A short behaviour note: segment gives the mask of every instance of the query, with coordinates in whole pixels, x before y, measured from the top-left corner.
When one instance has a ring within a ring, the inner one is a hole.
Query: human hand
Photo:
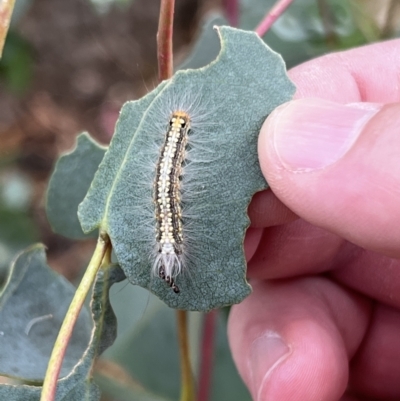
[[[246,250],[248,258],[248,273],[254,293],[239,305],[233,307],[229,319],[229,337],[234,360],[255,401],[311,401],[400,400],[400,39],[326,56],[306,63],[290,71],[289,75],[297,87],[295,100],[276,109],[267,119],[261,131],[259,142],[259,156],[262,170],[272,189],[256,195],[248,209],[253,224],[246,237]]]

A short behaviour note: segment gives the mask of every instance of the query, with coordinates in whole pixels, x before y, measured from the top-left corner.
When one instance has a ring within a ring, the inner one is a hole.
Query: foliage
[[[21,253],[13,264],[8,281],[0,297],[0,318],[2,323],[1,340],[7,342],[8,346],[2,349],[0,360],[0,374],[31,383],[17,386],[9,384],[0,384],[0,398],[12,401],[39,400],[41,388],[39,385],[43,378],[52,346],[74,292],[74,287],[61,276],[52,271],[46,264],[44,249],[42,245],[36,245]],[[57,399],[65,401],[87,400],[94,401],[99,399],[99,391],[91,377],[92,366],[95,358],[113,343],[116,335],[116,321],[107,295],[112,284],[124,278],[117,266],[99,273],[92,293],[91,309],[94,325],[93,331],[88,312],[84,309],[80,316],[64,361],[57,391]]]

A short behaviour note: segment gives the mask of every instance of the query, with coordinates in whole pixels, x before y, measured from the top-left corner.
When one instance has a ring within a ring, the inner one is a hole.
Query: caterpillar
[[[168,283],[175,293],[180,293],[179,287],[176,284],[174,278],[181,272],[182,264],[180,258],[182,254],[183,233],[182,230],[182,210],[180,202],[180,182],[182,171],[182,164],[185,158],[186,147],[188,140],[188,135],[190,128],[190,117],[186,112],[178,111],[173,113],[170,119],[168,128],[156,168],[156,177],[154,185],[154,200],[156,211],[156,219],[157,223],[156,232],[156,238],[159,253],[153,265],[153,272]]]

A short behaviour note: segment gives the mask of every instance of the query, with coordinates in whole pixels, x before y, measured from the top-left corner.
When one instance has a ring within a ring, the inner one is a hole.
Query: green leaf
[[[133,324],[122,333],[111,347],[102,355],[101,360],[111,364],[108,375],[105,368],[101,369],[99,385],[102,390],[113,398],[124,401],[133,400],[142,401],[141,394],[145,397],[164,397],[171,400],[177,400],[179,395],[179,374],[178,343],[175,313],[151,294],[150,299],[144,292],[133,286],[123,288],[122,284],[114,286],[111,299],[119,322],[123,319],[127,312],[127,305],[134,305],[134,314],[138,304],[148,303],[146,310],[139,320],[135,316]],[[226,334],[227,328],[227,320],[225,314],[221,310],[218,316],[212,371],[211,401],[227,400],[234,401],[250,401],[251,398],[237,371],[232,359]],[[199,352],[200,335],[202,331],[199,324],[203,316],[199,313],[189,313],[189,344]],[[191,359],[195,375],[199,376],[197,370],[200,365],[199,356],[194,358],[191,351]],[[119,287],[119,291],[114,291]],[[151,390],[151,394],[146,393]]]
[[[198,70],[179,71],[170,81],[162,83],[157,89],[138,102],[129,102],[123,107],[113,139],[86,197],[77,211],[85,233],[99,227],[109,234],[118,260],[130,282],[149,289],[173,308],[193,310],[207,310],[239,302],[251,292],[245,278],[246,265],[243,248],[244,233],[249,224],[247,207],[253,194],[267,187],[258,164],[257,149],[257,136],[263,121],[274,108],[291,98],[295,89],[287,77],[281,57],[269,49],[256,34],[222,26],[218,31],[221,39],[221,51],[216,61]],[[188,245],[183,273],[176,278],[181,293],[176,294],[159,278],[152,273],[152,267],[157,256],[155,234],[156,223],[153,196],[156,163],[165,137],[166,127],[172,111],[184,109],[192,118],[192,127],[189,139],[189,160],[184,169],[182,192],[184,239]]]
[[[102,391],[111,398],[120,401],[170,401],[170,399],[157,395],[143,388],[139,383],[132,379],[128,373],[119,365],[109,361],[102,361],[96,364],[95,379]]]
[[[89,188],[95,173],[105,153],[106,149],[95,142],[87,133],[83,133],[77,139],[77,143],[75,149],[71,152],[60,157],[56,164],[54,171],[49,182],[47,193],[46,211],[49,222],[55,232],[69,238],[76,239],[81,239],[89,237],[83,233],[80,225],[77,214],[78,205],[83,199]],[[97,235],[95,231],[89,236],[93,237]]]
[[[123,367],[129,374],[146,389],[151,390],[152,393],[175,400],[179,398],[180,386],[179,388],[180,381],[179,354],[175,311],[169,308],[156,299],[151,298],[150,307],[139,322],[128,332],[111,348],[107,352],[104,356]]]
[[[46,264],[43,245],[36,245],[22,253],[14,263],[10,277],[0,297],[0,313],[2,345],[0,355],[0,367],[2,375],[19,378],[19,380],[42,383],[50,353],[61,323],[74,292],[74,287],[61,276],[52,271]],[[58,381],[56,401],[94,400],[99,400],[99,390],[91,378],[92,366],[95,358],[114,342],[116,334],[116,320],[109,302],[108,293],[110,286],[125,277],[119,267],[113,267],[107,270],[99,272],[93,291],[91,306],[94,324],[94,331],[87,310],[82,310],[64,361],[61,374],[62,379]],[[11,401],[39,400],[41,387],[30,385],[15,385],[1,384],[0,389],[0,399]],[[39,317],[36,321],[32,320]]]
[[[172,350],[161,346],[159,334],[165,332],[167,336],[165,340],[169,339],[169,333],[175,330],[175,318],[168,307],[141,287],[128,285],[124,281],[113,286],[110,292],[110,297],[118,322],[118,337],[112,346],[105,351],[96,367],[95,378],[103,392],[112,398],[123,401],[161,401],[167,399],[154,392],[161,387],[157,386],[159,368],[154,369],[154,360],[158,364],[159,359],[169,358],[169,362],[163,362],[162,365],[168,366],[168,373],[172,369],[176,374],[176,381],[171,380],[168,386],[176,389],[175,393],[178,394],[179,381],[178,350],[176,345],[177,339],[173,336],[172,340],[175,344]],[[142,365],[146,366],[144,370],[150,374],[149,380],[140,383],[131,375],[140,370]],[[157,327],[146,327],[153,322],[156,322]],[[164,326],[166,323],[168,327],[167,331]],[[139,353],[135,352],[139,347]],[[142,386],[146,383],[147,387]]]
[[[14,263],[9,277],[0,299],[1,342],[3,346],[0,353],[0,374],[11,377],[40,382],[44,376],[52,347],[74,292],[74,287],[64,278],[56,273],[46,266],[44,247],[40,245],[36,245],[21,253]],[[61,377],[66,376],[79,360],[89,341],[91,326],[89,315],[85,309],[79,319],[61,371]]]

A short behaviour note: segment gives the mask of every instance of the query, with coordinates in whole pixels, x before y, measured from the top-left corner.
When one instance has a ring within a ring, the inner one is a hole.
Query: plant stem
[[[95,279],[104,257],[106,253],[111,247],[108,235],[104,233],[100,233],[95,250],[78,288],[75,293],[56,339],[49,362],[44,380],[40,401],[54,401],[56,395],[57,383],[58,378],[67,347],[73,331],[74,327],[87,295]]]
[[[264,36],[273,24],[293,1],[294,0],[278,0],[270,11],[268,12],[264,18],[256,28],[255,31],[260,37]]]
[[[204,320],[201,347],[201,359],[197,397],[197,401],[208,401],[210,398],[212,374],[214,347],[214,343],[216,331],[216,325],[218,314],[218,310],[213,310],[205,315]]]
[[[8,30],[10,22],[13,9],[14,8],[15,0],[0,0],[0,58],[1,58],[4,46],[5,40]]]
[[[195,389],[190,359],[189,351],[187,315],[187,311],[177,310],[178,332],[180,351],[181,379],[181,394],[180,401],[195,401]]]
[[[173,21],[175,0],[161,0],[158,31],[157,36],[157,46],[158,66],[159,82],[170,78],[173,74],[173,46],[172,42],[173,32]]]

